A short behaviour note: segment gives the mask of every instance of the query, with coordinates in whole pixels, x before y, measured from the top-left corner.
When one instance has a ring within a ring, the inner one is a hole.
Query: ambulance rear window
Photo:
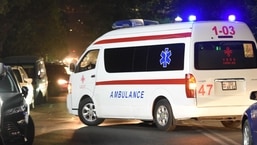
[[[199,42],[195,43],[195,49],[194,47],[195,53],[195,68],[201,70],[205,70],[224,69],[242,69],[257,68],[256,51],[256,47],[254,43],[255,42],[247,41],[211,41],[209,42]]]

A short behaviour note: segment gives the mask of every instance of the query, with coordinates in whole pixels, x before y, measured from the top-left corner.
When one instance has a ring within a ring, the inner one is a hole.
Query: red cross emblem
[[[228,57],[230,57],[232,53],[232,50],[228,47],[226,47],[225,51],[224,49],[224,54]]]
[[[84,75],[82,75],[81,80],[82,83],[84,83],[85,79]]]

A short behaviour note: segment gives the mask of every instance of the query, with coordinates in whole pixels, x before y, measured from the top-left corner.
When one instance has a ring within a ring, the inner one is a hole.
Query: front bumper
[[[24,112],[21,112],[19,113],[7,116],[3,116],[5,117],[1,120],[3,121],[1,127],[1,134],[3,142],[5,142],[5,144],[12,145],[20,145],[25,144],[28,139],[26,138],[26,134],[28,127],[27,114],[24,114]]]

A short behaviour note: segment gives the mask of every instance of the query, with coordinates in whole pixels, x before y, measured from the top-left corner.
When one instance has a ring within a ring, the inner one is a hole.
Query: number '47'
[[[198,91],[198,95],[199,94],[203,96],[207,93],[207,95],[210,95],[211,91],[213,87],[213,86],[214,85],[210,84],[203,85],[205,84],[201,85],[201,86]]]

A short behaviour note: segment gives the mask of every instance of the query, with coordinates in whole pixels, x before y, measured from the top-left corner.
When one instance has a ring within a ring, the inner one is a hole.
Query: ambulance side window
[[[105,67],[106,71],[110,73],[125,72],[134,72],[157,71],[168,71],[183,70],[184,68],[184,60],[185,44],[183,43],[176,43],[172,44],[155,45],[139,46],[128,47],[118,48],[109,48],[104,50],[104,57]]]
[[[98,55],[99,50],[92,50],[90,51],[84,55],[84,56],[79,63],[77,68],[77,72],[85,71],[90,70],[95,68]]]

